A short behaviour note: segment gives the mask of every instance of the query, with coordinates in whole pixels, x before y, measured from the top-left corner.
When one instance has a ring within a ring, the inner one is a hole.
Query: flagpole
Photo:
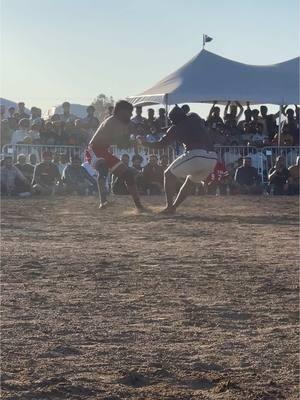
[[[204,33],[203,36],[203,45],[202,49],[204,49],[205,45]]]

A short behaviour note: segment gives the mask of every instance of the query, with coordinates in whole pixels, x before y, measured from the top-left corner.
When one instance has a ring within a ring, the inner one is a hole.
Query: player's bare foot
[[[176,213],[176,209],[172,207],[167,207],[158,213],[161,215],[174,215]]]
[[[102,210],[108,207],[109,205],[108,201],[107,201],[103,203],[100,203],[99,208],[100,209]]]

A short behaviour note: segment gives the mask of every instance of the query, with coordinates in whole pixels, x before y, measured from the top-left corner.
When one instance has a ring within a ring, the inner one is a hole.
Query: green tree
[[[101,94],[97,96],[97,97],[92,103],[92,104],[95,108],[95,114],[99,119],[101,123],[105,118],[107,114],[108,110],[108,109],[110,106],[114,106],[114,100],[112,96],[109,97],[104,94]]]

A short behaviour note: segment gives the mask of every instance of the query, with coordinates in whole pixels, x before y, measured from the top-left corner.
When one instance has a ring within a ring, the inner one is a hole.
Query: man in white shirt
[[[31,139],[28,133],[29,125],[29,119],[24,118],[20,120],[18,124],[18,129],[12,134],[11,143],[13,145],[15,145],[19,143],[31,143]]]
[[[79,118],[73,114],[70,113],[70,104],[69,102],[65,102],[62,104],[63,110],[63,114],[60,114],[60,120],[66,123],[73,122],[77,119]]]

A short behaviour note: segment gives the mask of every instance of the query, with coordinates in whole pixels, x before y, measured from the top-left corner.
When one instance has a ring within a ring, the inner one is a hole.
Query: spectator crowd
[[[34,153],[28,157],[19,153],[17,163],[13,164],[13,157],[7,154],[1,163],[1,194],[22,196],[64,194],[77,193],[81,195],[97,193],[97,175],[87,162],[82,163],[79,155],[53,154],[48,150],[43,152],[42,159],[39,163]],[[205,122],[214,138],[215,143],[226,146],[247,145],[258,147],[269,145],[299,146],[299,107],[282,107],[282,113],[286,118],[282,123],[280,136],[277,120],[279,114],[269,114],[266,106],[262,106],[258,109],[251,109],[248,102],[245,111],[242,104],[227,102],[222,119],[220,108],[215,101]],[[25,112],[25,104],[21,102],[16,109],[12,107],[8,108],[8,117],[5,116],[6,109],[1,105],[1,146],[8,144],[39,144],[47,146],[54,145],[71,145],[85,148],[101,122],[95,115],[95,107],[87,106],[85,117],[80,119],[70,112],[70,103],[63,102],[63,114],[54,114],[46,120],[42,118],[41,108],[31,107],[30,115]],[[196,188],[196,193],[219,194],[259,194],[264,191],[271,194],[299,194],[299,156],[296,163],[288,168],[282,156],[277,157],[275,164],[268,172],[268,184],[264,187],[257,169],[252,164],[253,158],[247,156],[237,160],[235,164],[225,165],[220,158],[215,168],[203,184]],[[129,154],[122,154],[122,161],[131,168],[134,173],[140,193],[150,195],[161,194],[163,190],[164,171],[172,160],[167,154],[148,155],[148,164],[145,158],[136,152],[130,160]],[[144,136],[148,142],[159,140],[169,123],[165,109],[160,107],[156,118],[154,109],[148,107],[146,119],[142,114],[142,106],[135,106],[135,114],[131,119],[130,132],[131,136]],[[108,191],[120,195],[128,194],[126,186],[122,179],[107,174]],[[187,114],[191,113],[188,105],[181,106]],[[106,116],[112,115],[114,107],[109,107]]]
[[[286,118],[282,122],[280,136],[277,121],[279,113],[269,115],[267,106],[262,105],[259,109],[251,108],[248,102],[245,110],[239,102],[228,102],[221,118],[221,110],[215,101],[205,122],[214,137],[215,143],[221,145],[242,145],[263,146],[268,145],[299,146],[299,106],[292,107],[282,106],[281,113]],[[47,119],[43,119],[41,109],[33,106],[30,111],[30,115],[25,112],[25,103],[19,102],[17,108],[9,107],[7,118],[5,107],[1,105],[1,146],[8,144],[29,144],[86,146],[100,123],[99,119],[95,116],[95,109],[92,105],[87,107],[85,117],[80,119],[70,112],[70,103],[66,102],[62,104],[63,114],[54,114]],[[130,133],[135,136],[139,135],[146,137],[150,141],[159,140],[165,127],[169,124],[164,108],[159,108],[157,117],[153,108],[147,108],[147,118],[142,115],[142,106],[135,106],[135,114],[131,119]],[[106,116],[110,116],[113,112],[113,107],[108,107]],[[182,106],[186,113],[191,113],[188,105]]]

